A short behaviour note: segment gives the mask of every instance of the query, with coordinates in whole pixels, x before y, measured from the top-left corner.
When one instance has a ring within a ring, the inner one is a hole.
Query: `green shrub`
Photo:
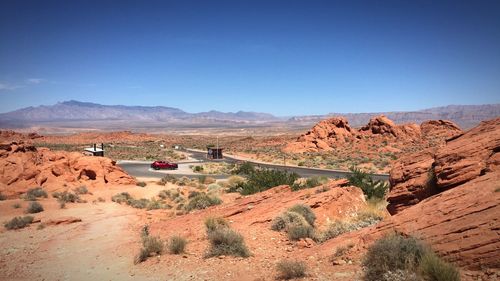
[[[84,195],[82,194],[87,194],[88,192],[88,190],[86,186],[83,185],[79,187],[74,190],[75,194]]]
[[[453,265],[446,262],[441,259],[433,253],[427,252],[422,258],[420,262],[419,271],[426,281],[460,281],[460,275],[457,269]]]
[[[144,187],[147,186],[147,183],[143,181],[139,182],[137,182],[136,185],[140,187]]]
[[[23,228],[27,226],[33,222],[34,218],[33,216],[26,216],[22,217],[14,217],[13,219],[8,222],[4,224],[4,227],[9,230],[15,229],[19,229]]]
[[[222,201],[219,197],[213,196],[209,196],[205,194],[200,194],[196,196],[192,198],[191,198],[186,207],[186,210],[190,211],[196,209],[204,209],[214,205],[218,205],[222,203]]]
[[[220,217],[209,217],[205,219],[205,225],[207,233],[208,234],[216,230],[225,228],[229,228],[229,224],[224,218]]]
[[[389,186],[386,182],[378,180],[374,180],[371,176],[357,168],[353,167],[350,168],[351,174],[347,178],[350,184],[357,187],[361,188],[363,192],[367,199],[376,198],[384,198]]]
[[[255,168],[253,164],[249,162],[246,162],[242,164],[234,170],[234,173],[240,175],[249,175],[255,172],[256,169]]]
[[[215,183],[210,183],[212,184],[209,184],[207,188],[209,192],[212,191],[212,192],[217,191],[218,191],[222,188],[221,187],[219,184]]]
[[[202,172],[204,170],[202,166],[196,165],[198,166],[195,166],[191,169],[195,172]]]
[[[168,249],[171,254],[179,254],[184,253],[186,244],[187,244],[187,240],[184,238],[180,236],[175,235],[170,238],[168,242]]]
[[[415,272],[422,258],[426,252],[425,246],[413,237],[406,238],[397,234],[391,234],[378,240],[371,246],[369,248],[363,260],[363,265],[365,269],[365,274],[364,279],[369,281],[374,280],[380,280],[381,276],[386,272],[400,270],[404,271]]]
[[[25,200],[30,201],[36,201],[38,197],[39,198],[42,197],[47,198],[48,196],[47,192],[41,187],[35,187],[37,188],[32,188],[28,190],[25,196]]]
[[[313,238],[314,236],[314,229],[312,226],[308,225],[290,225],[287,230],[287,234],[289,239],[293,241],[299,240],[303,238]]]
[[[306,265],[304,262],[300,261],[283,260],[277,263],[277,270],[279,274],[278,278],[287,280],[289,279],[300,278],[305,277],[306,269]]]
[[[295,191],[303,189],[316,187],[324,184],[328,182],[328,178],[324,176],[314,176],[306,179],[299,179],[292,184],[294,185],[291,185],[292,190]]]
[[[208,238],[210,242],[210,246],[205,256],[205,257],[209,257],[225,255],[244,257],[248,257],[250,253],[244,242],[243,236],[235,231],[229,228],[220,228],[213,231],[208,234]]]
[[[256,170],[248,175],[247,181],[243,183],[238,184],[235,188],[229,191],[240,190],[241,195],[247,195],[256,193],[261,192],[273,187],[281,185],[292,185],[299,178],[298,174],[285,171],[274,170],[270,169],[262,169],[260,170]]]
[[[299,214],[302,215],[311,226],[315,226],[314,225],[316,218],[315,214],[309,206],[302,204],[297,204],[288,209],[288,211],[294,212]]]
[[[29,203],[27,210],[27,213],[33,214],[34,213],[38,213],[44,211],[44,209],[42,205],[38,202],[34,201]]]

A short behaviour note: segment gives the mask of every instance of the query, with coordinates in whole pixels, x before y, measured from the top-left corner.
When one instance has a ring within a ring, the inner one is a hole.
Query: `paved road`
[[[302,177],[321,176],[326,176],[330,178],[343,178],[351,173],[348,171],[344,171],[320,169],[303,167],[287,166],[270,164],[254,163],[257,166],[279,170],[284,170],[297,173]],[[150,169],[150,163],[131,161],[119,161],[118,164],[121,167],[131,175],[137,177],[162,178],[169,172],[167,171],[157,171]],[[202,152],[193,151],[189,151],[192,155],[193,158],[199,160],[188,163],[199,163],[206,162],[205,156],[206,154]],[[389,176],[385,174],[372,174],[371,176],[376,180],[388,180]],[[225,156],[225,160],[219,160],[230,163],[241,162],[241,160]],[[177,174],[174,176],[186,176],[192,178],[196,178],[200,175],[186,174]],[[229,177],[225,175],[209,175],[217,179],[223,179]]]

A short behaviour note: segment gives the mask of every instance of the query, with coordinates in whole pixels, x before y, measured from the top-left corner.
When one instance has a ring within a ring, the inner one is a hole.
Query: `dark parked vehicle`
[[[178,164],[165,161],[156,161],[151,164],[151,168],[155,169],[156,170],[165,169],[169,169],[174,170],[178,168]]]

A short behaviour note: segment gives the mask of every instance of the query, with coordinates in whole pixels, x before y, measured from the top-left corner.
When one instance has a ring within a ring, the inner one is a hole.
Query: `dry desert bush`
[[[278,278],[287,280],[296,278],[300,278],[305,277],[307,268],[305,263],[303,261],[283,260],[279,262],[278,262],[276,267],[279,274]]]
[[[27,226],[33,222],[34,218],[33,216],[26,216],[22,217],[15,217],[11,220],[5,223],[4,226],[7,230],[19,229],[23,228]]]

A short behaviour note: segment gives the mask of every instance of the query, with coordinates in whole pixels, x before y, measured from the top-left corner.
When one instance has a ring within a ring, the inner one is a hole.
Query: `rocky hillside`
[[[66,186],[75,187],[82,185],[97,186],[101,187],[110,184],[135,184],[135,180],[127,174],[110,159],[103,157],[98,157],[84,156],[80,153],[72,153],[59,151],[55,152],[45,148],[37,148],[31,145],[22,143],[11,142],[0,144],[0,192],[8,197],[12,197],[25,192],[30,188],[41,186],[50,191],[56,190]]]
[[[461,267],[462,271],[462,280],[497,280],[500,275],[500,263],[498,257],[500,246],[500,184],[500,118],[483,122],[465,133],[447,141],[446,145],[437,149],[423,151],[408,155],[397,161],[391,172],[391,182],[392,186],[388,199],[389,203],[388,210],[393,215],[375,226],[340,236],[311,251],[327,254],[331,249],[344,245],[348,241],[357,245],[360,255],[373,242],[387,233],[396,232],[416,237],[423,240],[445,259]]]
[[[362,127],[358,130],[351,127],[346,119],[342,117],[335,117],[322,121],[317,124],[309,131],[301,136],[294,142],[290,143],[284,147],[283,151],[290,153],[319,152],[324,151],[331,151],[338,147],[347,146],[367,146],[373,148],[377,144],[384,146],[392,146],[391,150],[396,146],[421,144],[424,146],[433,146],[441,144],[444,140],[462,133],[461,129],[451,121],[439,120],[426,121],[420,125],[414,124],[409,124],[397,125],[391,120],[383,115],[371,118],[368,124]]]
[[[343,116],[348,119],[353,127],[358,127],[362,126],[375,116],[384,115],[393,120],[396,124],[413,123],[421,123],[427,120],[449,120],[463,128],[471,128],[478,125],[482,121],[491,119],[500,116],[500,104],[488,104],[484,105],[451,105],[420,110],[418,111],[396,112],[361,113],[330,113],[326,115],[306,116],[291,117],[290,122],[306,124],[316,123],[322,120],[330,118],[334,116]]]

